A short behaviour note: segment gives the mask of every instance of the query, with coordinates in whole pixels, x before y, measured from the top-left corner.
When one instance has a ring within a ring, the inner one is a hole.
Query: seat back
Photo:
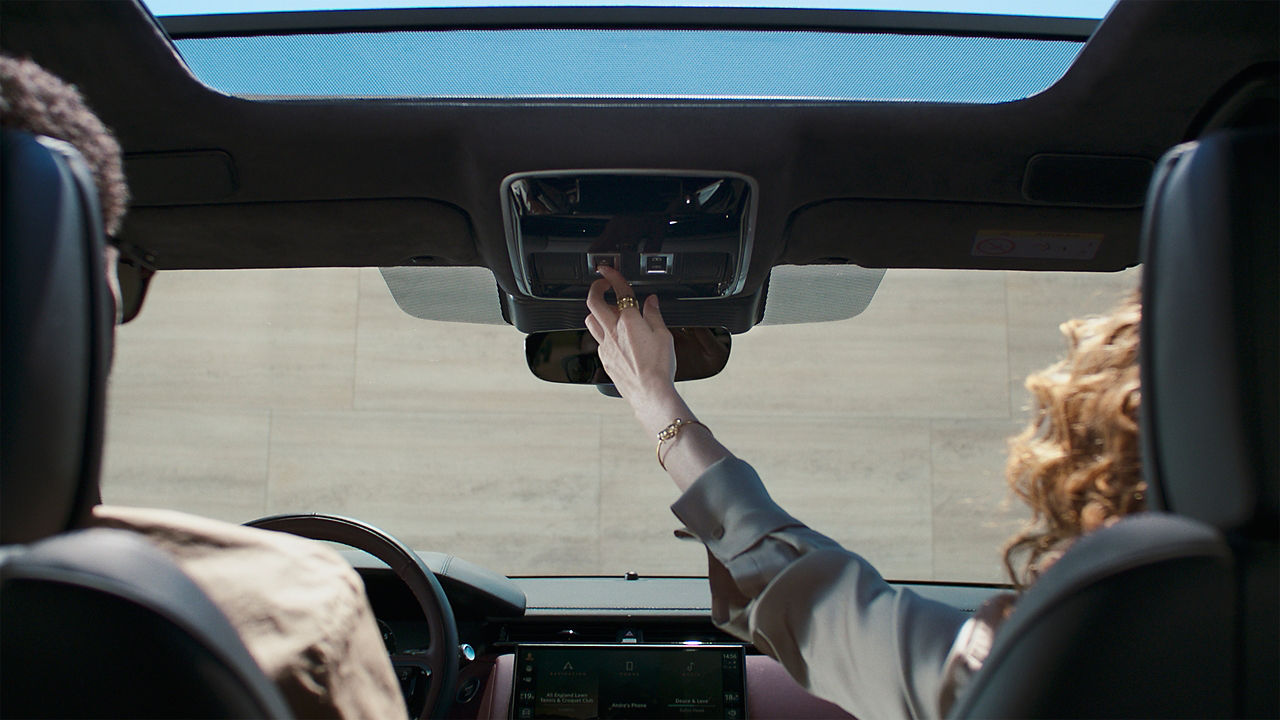
[[[1143,229],[1142,422],[1144,474],[1154,512],[1128,518],[1081,539],[1027,591],[997,635],[988,659],[952,712],[957,717],[1277,717],[1280,640],[1276,634],[1280,567],[1277,494],[1277,330],[1277,226],[1280,222],[1280,150],[1275,129],[1222,131],[1171,150],[1159,163],[1149,192]]]
[[[105,389],[110,353],[112,309],[102,269],[103,239],[96,193],[88,169],[71,146],[63,142],[5,128],[0,149],[1,235],[3,242],[0,283],[3,293],[0,373],[4,386],[0,409],[0,544],[30,542],[78,526],[98,498],[98,480],[103,434]]]
[[[4,717],[289,717],[286,703],[253,660],[228,620],[168,556],[133,534],[112,530],[77,530],[97,500],[103,429],[105,384],[112,333],[112,304],[105,286],[102,227],[91,177],[78,153],[66,143],[5,128],[0,133],[0,211],[3,402],[0,411],[0,709]]]
[[[165,554],[135,534],[120,530],[92,529],[61,534],[18,551],[0,563],[0,712],[4,717],[283,718],[291,716],[281,694],[256,665],[227,618]]]
[[[1234,671],[1229,660],[1234,601],[1231,591],[1232,563],[1230,550],[1217,531],[1201,523],[1165,514],[1147,513],[1129,517],[1109,527],[1083,537],[1019,599],[1012,614],[998,631],[989,657],[949,714],[957,718],[1211,718],[1232,716]]]
[[[1280,442],[1277,335],[1280,331],[1280,270],[1280,134],[1274,128],[1222,131],[1171,150],[1157,168],[1148,202],[1144,234],[1143,408],[1144,470],[1156,506],[1219,528],[1230,542],[1236,559],[1237,629],[1234,652],[1240,670],[1238,715],[1254,717],[1280,716],[1280,634],[1277,630],[1280,576],[1280,494],[1277,457]]]

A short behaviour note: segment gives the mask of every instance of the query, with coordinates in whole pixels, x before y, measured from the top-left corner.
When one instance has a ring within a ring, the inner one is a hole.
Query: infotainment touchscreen
[[[730,720],[745,718],[744,652],[742,646],[722,645],[518,645],[513,686],[512,720],[531,720],[539,718],[726,718]]]

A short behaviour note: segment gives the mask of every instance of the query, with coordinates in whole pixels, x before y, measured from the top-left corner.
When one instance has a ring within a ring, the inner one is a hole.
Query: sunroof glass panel
[[[143,0],[154,15],[159,16],[334,10],[414,8],[575,7],[688,7],[692,5],[707,7],[870,10],[948,13],[976,13],[1002,15],[1102,19],[1117,0],[711,0],[695,3],[684,0],[535,0]]]
[[[1083,46],[1083,41],[860,32],[784,30],[682,30],[564,28],[560,29],[478,29],[328,33],[187,38],[175,42],[192,71],[206,84],[228,94],[250,97],[405,97],[450,99],[615,98],[758,98],[830,101],[911,101],[964,103],[996,103],[1024,99],[1047,88],[1063,75]]]

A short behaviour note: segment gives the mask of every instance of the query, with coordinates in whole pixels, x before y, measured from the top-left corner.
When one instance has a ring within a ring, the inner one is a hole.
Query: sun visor
[[[121,237],[153,254],[157,270],[306,267],[374,267],[400,264],[407,258],[429,258],[434,265],[472,265],[478,260],[468,216],[452,205],[428,199],[396,198],[389,199],[327,200],[206,204],[159,207],[133,207],[126,217]]]

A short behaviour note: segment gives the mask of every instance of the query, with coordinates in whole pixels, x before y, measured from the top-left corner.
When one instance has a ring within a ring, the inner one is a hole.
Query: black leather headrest
[[[97,197],[89,170],[77,152],[65,142],[4,128],[0,150],[0,238],[3,244],[0,272],[3,398],[0,415],[0,543],[30,542],[75,527],[97,499],[102,445],[105,385],[112,337],[111,303],[103,271],[103,232]]]
[[[1148,198],[1143,234],[1144,304],[1142,361],[1144,469],[1159,506],[1225,530],[1275,540],[1279,507],[1277,485],[1278,404],[1277,391],[1278,358],[1277,261],[1280,218],[1280,146],[1276,129],[1222,131],[1170,150],[1158,166]]]
[[[998,628],[989,656],[948,715],[953,718],[1232,718],[1235,699],[1232,657],[1233,594],[1230,590],[1233,561],[1230,549],[1216,530],[1181,516],[1140,512],[1080,538],[1018,600],[1010,617]]]
[[[7,556],[0,562],[0,609],[6,622],[0,624],[0,694],[4,699],[3,717],[278,718],[292,717],[282,695],[257,665],[229,620],[167,554],[133,532],[98,528],[63,534]]]

